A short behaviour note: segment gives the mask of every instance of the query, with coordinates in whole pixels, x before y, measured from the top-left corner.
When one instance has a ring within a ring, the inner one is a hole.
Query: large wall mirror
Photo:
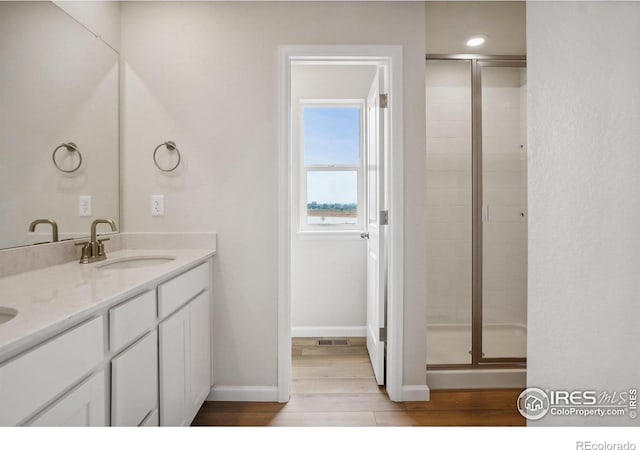
[[[119,225],[119,80],[119,54],[52,2],[0,2],[0,249],[52,241],[51,226],[39,224],[33,233],[29,232],[30,223],[37,219],[54,219],[58,226],[60,240],[88,235],[91,221],[97,218],[111,218]],[[86,208],[90,196],[90,211]]]

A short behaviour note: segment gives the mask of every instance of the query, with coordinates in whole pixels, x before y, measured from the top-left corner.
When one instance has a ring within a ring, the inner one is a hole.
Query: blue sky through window
[[[360,108],[304,107],[304,165],[325,164],[359,164],[360,158]]]

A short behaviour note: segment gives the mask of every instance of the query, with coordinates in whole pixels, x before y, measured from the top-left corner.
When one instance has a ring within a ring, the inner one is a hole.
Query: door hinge
[[[379,328],[379,341],[382,342],[386,342],[387,338],[387,332],[386,328]]]
[[[380,108],[388,108],[388,94],[380,94],[379,97],[379,104]]]
[[[379,224],[382,225],[388,225],[388,210],[381,210],[380,213],[379,220]]]

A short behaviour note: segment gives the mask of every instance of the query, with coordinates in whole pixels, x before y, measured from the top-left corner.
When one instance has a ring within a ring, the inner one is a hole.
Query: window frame
[[[361,233],[365,228],[366,211],[364,170],[366,154],[365,150],[366,128],[365,119],[366,99],[299,99],[299,149],[297,153],[299,182],[299,206],[298,233],[310,235],[331,234],[331,235]],[[309,107],[333,109],[338,108],[355,108],[359,109],[360,127],[359,164],[305,164],[304,121],[305,109]],[[326,172],[336,172],[340,171],[351,172],[355,171],[357,180],[357,212],[355,224],[309,224],[307,217],[307,177],[309,172]]]

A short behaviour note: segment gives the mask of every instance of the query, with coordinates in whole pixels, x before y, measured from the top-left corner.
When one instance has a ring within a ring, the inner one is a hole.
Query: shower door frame
[[[456,369],[481,368],[491,369],[500,368],[521,368],[526,366],[526,357],[484,357],[482,352],[483,340],[483,240],[482,206],[483,198],[482,147],[482,102],[481,67],[519,67],[526,68],[526,56],[520,55],[490,55],[468,54],[426,54],[426,61],[434,60],[469,61],[471,66],[472,152],[472,336],[471,363],[451,364],[429,364],[427,369]]]

